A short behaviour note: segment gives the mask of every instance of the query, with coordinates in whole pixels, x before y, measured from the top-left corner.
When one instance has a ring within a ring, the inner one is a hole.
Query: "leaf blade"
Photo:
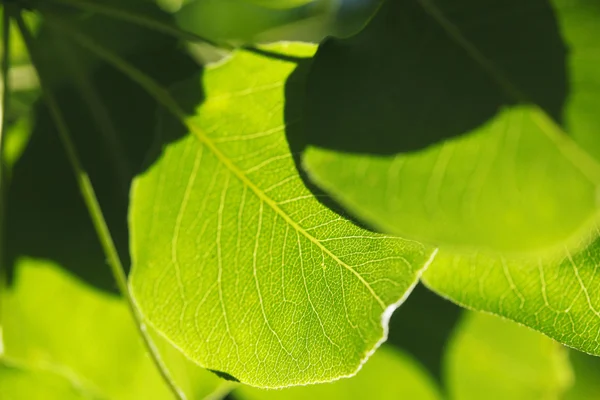
[[[386,231],[441,246],[439,254],[422,279],[431,290],[465,307],[504,316],[531,327],[582,351],[599,355],[599,299],[591,288],[597,286],[598,157],[600,120],[590,112],[598,97],[599,74],[590,61],[598,54],[598,46],[588,40],[599,29],[589,18],[599,12],[590,2],[549,1],[481,3],[464,0],[458,5],[441,0],[433,2],[388,3],[387,16],[378,16],[358,40],[322,46],[322,75],[314,78],[312,114],[314,131],[322,122],[332,136],[343,126],[348,137],[360,131],[367,138],[378,133],[385,146],[369,145],[368,140],[342,145],[313,138],[303,160],[312,179],[361,217]],[[400,33],[401,29],[405,39],[396,57],[389,57],[390,69],[372,61],[372,72],[355,85],[361,90],[385,73],[386,84],[375,86],[383,98],[349,96],[328,121],[326,113],[316,111],[324,102],[335,103],[319,89],[319,84],[338,88],[349,79],[349,73],[336,80],[332,62],[358,60],[363,69],[370,65],[365,53],[380,61],[390,52],[376,49],[374,38],[384,39],[383,34]],[[351,114],[352,124],[336,125],[342,113]],[[422,5],[443,13],[441,18],[424,13]],[[540,27],[534,34],[527,28],[533,20]],[[393,144],[394,135],[400,137],[401,147]],[[360,106],[352,109],[351,102],[361,101]],[[497,26],[510,26],[511,30],[499,30]],[[377,128],[375,132],[368,131],[370,124]]]
[[[416,243],[371,233],[336,215],[318,202],[305,186],[297,172],[285,137],[282,111],[284,82],[295,66],[291,61],[271,59],[240,51],[227,63],[207,71],[204,83],[207,99],[186,121],[177,121],[160,129],[167,133],[182,122],[192,134],[165,148],[159,162],[135,182],[130,220],[134,265],[131,284],[137,303],[150,321],[192,359],[205,367],[225,372],[248,384],[264,387],[273,387],[327,381],[353,374],[385,336],[387,319],[416,283],[433,252]],[[290,45],[279,46],[278,51],[296,57],[305,57],[313,52],[312,46]],[[180,99],[190,98],[191,81],[183,87]],[[241,79],[231,80],[230,75],[237,75]]]

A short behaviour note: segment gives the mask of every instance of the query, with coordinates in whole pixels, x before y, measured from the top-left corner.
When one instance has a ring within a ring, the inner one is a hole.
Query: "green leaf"
[[[435,383],[427,374],[419,364],[397,349],[385,346],[378,350],[359,372],[355,377],[326,384],[297,387],[280,390],[266,390],[242,386],[234,392],[234,397],[243,400],[272,400],[283,399],[287,400],[316,399],[364,399],[368,398],[385,400],[399,399],[442,400]]]
[[[302,182],[286,139],[284,116],[284,82],[296,65],[315,51],[312,45],[288,44],[273,49],[283,54],[273,57],[243,51],[235,53],[229,61],[206,71],[203,81],[191,80],[182,84],[175,98],[193,113],[186,121],[164,120],[160,128],[163,136],[179,136],[182,121],[190,135],[163,148],[161,158],[133,183],[130,222],[133,265],[130,285],[137,303],[149,321],[190,358],[204,367],[226,373],[246,384],[269,388],[328,381],[352,375],[386,336],[388,317],[410,292],[433,252],[417,243],[369,232],[331,211]],[[199,107],[188,104],[203,83],[207,100]],[[293,90],[293,81],[285,89]]]
[[[170,399],[171,395],[146,353],[127,307],[121,299],[88,286],[70,276],[61,268],[50,262],[31,259],[21,259],[17,265],[13,283],[3,299],[2,306],[4,345],[4,357],[35,371],[40,369],[66,376],[74,385],[102,398],[117,399]],[[195,366],[175,349],[160,340],[158,345],[170,371],[176,381],[191,398],[201,398],[210,394],[222,381],[210,373]],[[12,379],[9,371],[1,370],[0,375],[0,385],[8,385]],[[30,385],[35,385],[36,379],[37,372],[31,378]],[[21,380],[25,381],[26,375],[21,374]]]
[[[580,352],[575,351],[571,351],[569,356],[574,373],[574,384],[565,395],[565,400],[583,400],[600,398],[600,358],[590,356]]]
[[[293,8],[308,4],[316,0],[243,0],[250,3],[259,5],[263,7],[269,8],[280,9],[286,9]]]
[[[593,110],[600,94],[600,70],[591,66],[600,49],[590,38],[600,35],[599,9],[588,2],[532,0],[526,4],[516,0],[493,4],[467,0],[457,2],[442,1],[388,2],[366,29],[352,40],[327,42],[319,49],[309,79],[305,113],[309,145],[303,160],[311,178],[357,215],[382,230],[440,246],[440,252],[424,278],[428,287],[464,306],[503,315],[541,331],[566,344],[594,354],[600,354],[600,293],[591,289],[599,284],[596,224],[598,213],[597,196],[600,180],[598,131],[600,120]]]
[[[281,0],[274,1],[264,0],[251,1],[243,0],[197,0],[184,5],[175,16],[178,24],[184,30],[218,41],[230,41],[243,43],[254,42],[273,42],[283,40],[298,40],[307,38],[316,42],[323,37],[329,11],[328,5],[308,4],[297,7],[266,7],[264,3],[281,3]],[[285,0],[284,2],[291,1],[298,4],[304,0]],[[310,24],[310,20],[315,20],[315,24]]]
[[[516,400],[557,399],[562,398],[565,391],[572,382],[572,373],[568,360],[567,350],[562,346],[538,333],[509,321],[481,313],[466,313],[450,342],[445,358],[445,379],[450,399],[456,400],[485,399],[512,399]]]
[[[15,365],[5,360],[0,360],[0,390],[3,396],[8,399],[49,400],[102,399],[93,393],[86,392],[86,388],[80,386],[76,383],[69,380],[68,377],[61,375],[55,371],[40,369],[30,369],[25,366]]]

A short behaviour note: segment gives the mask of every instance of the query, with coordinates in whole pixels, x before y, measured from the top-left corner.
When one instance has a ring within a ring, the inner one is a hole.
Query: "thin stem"
[[[169,35],[177,39],[193,42],[204,42],[216,48],[227,51],[240,50],[252,53],[256,53],[271,57],[277,57],[281,55],[261,49],[251,45],[245,45],[238,47],[232,45],[224,42],[218,42],[182,29],[147,15],[142,15],[123,8],[110,5],[95,3],[84,0],[49,0],[52,2],[75,8],[81,10],[93,12],[115,19],[129,22],[136,25],[145,27],[151,30]],[[40,4],[35,7],[47,14],[53,11],[43,4]]]
[[[65,5],[82,10],[93,12],[117,19],[129,22],[138,25],[146,27],[152,30],[164,33],[182,40],[197,42],[204,42],[218,48],[223,48],[228,50],[232,50],[233,46],[223,43],[218,43],[212,40],[190,32],[182,30],[174,26],[149,16],[133,12],[124,8],[82,0],[51,0],[52,2]]]
[[[177,103],[170,95],[168,91],[158,84],[149,76],[128,62],[109,50],[96,43],[93,39],[71,27],[69,23],[63,19],[53,14],[45,14],[45,22],[53,28],[65,32],[65,37],[72,40],[95,55],[100,59],[111,65],[138,84],[145,90],[159,103],[175,116],[182,120],[186,119],[185,113]]]
[[[171,378],[146,328],[143,318],[135,305],[127,284],[127,278],[95,193],[89,176],[82,166],[65,120],[51,90],[46,85],[36,54],[33,50],[33,38],[21,15],[17,13],[16,20],[34,66],[39,76],[40,86],[47,106],[51,114],[73,170],[82,196],[86,205],[100,242],[102,246],[119,289],[126,300],[127,304],[134,319],[140,335],[154,363],[163,379],[177,399],[185,399],[185,395],[177,387]]]
[[[0,89],[2,93],[0,97],[1,104],[0,105],[0,358],[4,353],[4,346],[2,326],[3,308],[3,294],[6,286],[7,270],[4,239],[7,189],[7,179],[8,177],[4,151],[4,143],[6,126],[6,122],[10,93],[9,79],[10,59],[10,28],[11,10],[9,5],[5,5],[3,9],[2,54],[1,76]]]
[[[66,42],[59,40],[56,44],[57,49],[61,54],[65,63],[70,69],[72,77],[79,91],[83,101],[87,106],[95,123],[103,138],[121,187],[122,193],[127,194],[129,187],[129,182],[133,176],[124,148],[109,113],[95,87],[81,67],[80,60],[73,54],[72,49]]]
[[[216,387],[214,391],[207,395],[203,400],[222,400],[234,390],[240,383],[229,381],[223,381]]]

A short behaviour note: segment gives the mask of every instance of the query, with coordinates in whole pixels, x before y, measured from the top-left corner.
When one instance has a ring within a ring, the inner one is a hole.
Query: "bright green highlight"
[[[525,12],[522,1],[503,2],[503,13],[484,3],[464,0],[459,8],[447,1],[406,3],[388,2],[363,32],[346,42],[327,42],[319,50],[308,78],[308,94],[304,112],[311,143],[302,160],[312,179],[355,214],[386,232],[439,246],[439,253],[423,279],[429,288],[465,307],[505,316],[542,332],[563,343],[589,353],[600,355],[600,301],[598,267],[600,261],[597,223],[600,174],[599,114],[595,111],[600,100],[600,71],[591,60],[600,56],[600,47],[591,38],[600,36],[599,8],[586,1],[532,1]],[[494,24],[512,27],[507,31],[471,22],[486,14],[495,16]],[[404,37],[392,56],[386,37]]]
[[[206,99],[186,121],[175,121],[164,115],[160,129],[163,138],[173,137],[178,133],[187,135],[163,148],[161,158],[134,182],[130,222],[134,265],[130,283],[137,304],[150,322],[189,357],[206,368],[225,372],[250,385],[270,388],[329,381],[354,374],[386,335],[387,321],[392,312],[411,290],[433,253],[418,243],[374,233],[360,228],[326,208],[306,187],[298,174],[285,134],[284,101],[285,81],[296,66],[293,62],[240,51],[225,63],[205,71],[202,83],[197,79],[181,84],[175,98],[185,105],[203,84]],[[271,48],[288,56],[308,57],[314,52],[314,46],[289,44]],[[188,132],[181,131],[181,122],[186,122]]]

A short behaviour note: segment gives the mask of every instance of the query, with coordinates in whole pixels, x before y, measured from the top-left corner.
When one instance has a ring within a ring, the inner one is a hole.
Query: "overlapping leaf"
[[[309,57],[315,49],[311,46],[290,44],[278,47],[279,57],[269,57],[248,52],[238,52],[228,62],[207,71],[203,80],[187,81],[179,87],[175,98],[193,114],[185,121],[163,120],[160,129],[163,136],[177,135],[183,121],[189,134],[179,141],[165,147],[159,160],[135,181],[130,219],[133,263],[131,286],[138,305],[151,323],[189,357],[204,367],[224,372],[245,383],[263,387],[275,387],[328,381],[353,374],[386,335],[387,321],[391,313],[413,287],[433,252],[417,243],[373,233],[358,227],[329,209],[305,186],[294,164],[294,155],[287,146],[283,113],[285,81],[303,57]],[[199,107],[187,104],[203,83],[207,101]]]
[[[599,286],[597,230],[600,141],[600,120],[593,110],[600,97],[600,70],[592,67],[600,49],[592,37],[598,37],[600,26],[595,22],[600,12],[594,1],[544,0],[489,2],[428,1],[388,2],[365,31],[350,41],[325,43],[318,52],[309,80],[309,94],[306,104],[307,132],[312,136],[304,161],[311,177],[352,211],[384,230],[440,246],[440,251],[424,280],[430,288],[464,306],[501,314],[541,331],[562,342],[594,354],[600,354],[600,294],[595,288]]]

